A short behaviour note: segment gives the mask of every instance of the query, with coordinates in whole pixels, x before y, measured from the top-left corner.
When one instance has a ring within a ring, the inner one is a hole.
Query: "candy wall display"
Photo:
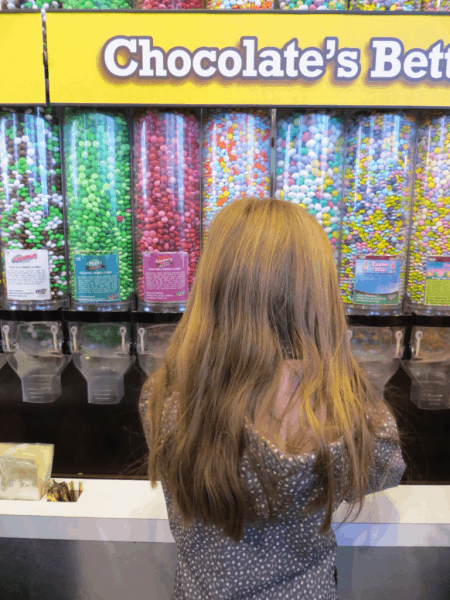
[[[379,11],[416,11],[420,10],[420,0],[350,0],[349,6],[350,10]]]
[[[314,11],[333,10],[347,10],[347,0],[277,0],[279,9],[286,10]]]
[[[413,206],[407,291],[407,307],[415,312],[434,314],[450,314],[450,294],[448,290],[450,282],[450,112],[438,111],[424,111],[419,128],[416,166],[414,202]]]
[[[270,154],[271,120],[269,111],[265,109],[219,109],[205,110],[203,128],[203,240],[206,240],[208,227],[219,209],[228,203],[239,198],[248,196],[266,198],[270,197]]]
[[[112,10],[125,9],[132,8],[132,0],[62,0],[62,4],[64,9],[71,9],[90,10],[94,9],[105,10]]]
[[[17,111],[6,109],[0,110],[0,209],[2,254],[5,283],[3,302],[3,308],[40,309],[55,309],[64,305],[67,289],[64,230],[64,216],[61,173],[60,124],[55,112],[50,109],[36,108]]]
[[[334,111],[324,111],[318,112],[308,111],[300,112],[289,109],[281,109],[277,111],[276,146],[275,197],[290,201],[303,207],[316,218],[327,234],[331,243],[337,267],[339,257],[339,233],[341,217],[344,151],[344,119]]]
[[[203,5],[202,0],[134,0],[134,8],[139,9],[155,10],[159,10],[170,9],[179,10],[202,9]]]
[[[200,128],[199,119],[194,111],[166,111],[154,109],[136,110],[134,117],[134,154],[136,281],[139,309],[161,312],[183,310],[193,283],[200,250]]]
[[[450,11],[450,0],[431,0],[429,1],[423,1],[421,7],[421,11],[434,11],[445,12]]]
[[[130,186],[130,135],[127,117],[122,111],[73,109],[67,108],[65,112],[64,133],[64,161],[66,188],[68,246],[71,293],[71,307],[80,310],[127,310],[132,302],[134,290],[132,260],[132,216]]]
[[[207,0],[207,9],[225,10],[229,9],[236,10],[271,10],[274,6],[274,0]]]
[[[360,314],[400,314],[404,295],[406,258],[409,230],[412,176],[416,125],[414,112],[357,111],[351,116],[348,129],[345,170],[344,197],[340,275],[341,295],[348,313]]]

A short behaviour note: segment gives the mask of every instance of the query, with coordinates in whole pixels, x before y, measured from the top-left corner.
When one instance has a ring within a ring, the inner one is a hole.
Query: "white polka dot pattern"
[[[278,479],[277,503],[273,506],[277,522],[269,524],[268,505],[257,476],[253,470],[246,449],[242,458],[241,475],[246,491],[258,500],[258,523],[245,525],[243,538],[238,544],[222,535],[216,526],[207,526],[199,519],[188,527],[184,527],[165,483],[161,482],[165,496],[171,531],[176,542],[178,556],[174,600],[338,600],[334,572],[337,547],[335,534],[331,529],[325,534],[318,533],[325,511],[319,511],[312,515],[302,515],[301,510],[307,501],[319,492],[313,471],[314,453],[292,456],[280,451],[268,440],[264,439],[266,469],[274,471]],[[400,449],[394,441],[397,429],[390,416],[380,431],[380,439],[375,454],[375,464],[370,475],[369,493],[377,489],[382,468],[391,461],[389,477],[382,489],[398,486],[406,467]],[[342,471],[342,440],[330,444],[337,482]],[[151,388],[141,395],[139,407],[148,446],[150,441],[149,428],[144,416]],[[177,403],[173,403],[171,414],[166,424],[165,410],[162,417],[166,432],[174,424]],[[257,443],[259,432],[247,421],[249,443]],[[343,499],[337,494],[334,510],[338,508]]]

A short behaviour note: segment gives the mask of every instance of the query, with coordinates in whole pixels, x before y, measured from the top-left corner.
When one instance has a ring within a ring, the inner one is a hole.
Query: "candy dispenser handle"
[[[53,340],[54,350],[56,351],[58,350],[57,337],[58,328],[56,325],[52,325],[54,326],[51,326],[51,332],[53,336]]]
[[[416,345],[414,353],[414,358],[418,358],[420,350],[420,343],[423,336],[423,332],[421,331],[417,331],[415,335],[416,341]]]
[[[9,333],[10,329],[9,325],[4,325],[2,328],[2,330],[4,334],[6,349],[7,352],[10,352],[11,350],[9,338]]]
[[[395,335],[395,336],[397,340],[395,356],[395,358],[399,358],[401,350],[401,341],[403,337],[403,335],[402,331],[397,331]]]
[[[76,326],[72,326],[70,329],[72,336],[72,341],[73,349],[76,353],[77,349],[77,344],[76,335],[78,330]]]
[[[122,351],[125,352],[126,352],[125,343],[126,333],[126,329],[125,327],[121,327],[120,330],[119,329],[122,339]]]
[[[144,339],[145,333],[145,329],[141,327],[141,328],[138,329],[138,333],[140,338],[140,352],[142,353],[144,350],[145,344]]]

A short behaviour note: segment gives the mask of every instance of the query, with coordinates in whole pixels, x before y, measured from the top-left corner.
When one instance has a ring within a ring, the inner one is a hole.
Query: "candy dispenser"
[[[203,9],[203,4],[202,0],[134,0],[134,8],[138,9],[151,10],[163,9],[164,10],[170,9],[179,10]]]
[[[88,402],[95,404],[118,404],[125,394],[124,385],[124,376],[134,362],[135,357],[131,355],[130,328],[129,323],[89,323],[69,322],[70,334],[70,347],[74,363],[77,368],[86,380],[88,385]]]
[[[271,10],[274,6],[274,0],[207,0],[207,9],[224,10],[230,9],[237,10],[243,10],[247,9],[256,10]]]
[[[222,206],[241,197],[257,197],[266,198],[270,197],[270,161],[271,121],[270,112],[265,109],[218,109],[205,110],[203,126],[203,244],[206,240],[208,228],[215,215]]]
[[[194,111],[165,111],[154,109],[136,110],[134,118],[134,158],[136,286],[139,310],[149,310],[153,312],[180,312],[184,310],[189,292],[193,284],[200,248],[200,192],[199,121]]]
[[[406,306],[408,310],[420,314],[450,315],[450,237],[450,162],[448,150],[450,142],[450,111],[425,111],[421,119],[418,136],[418,148],[416,164],[415,191],[412,219],[408,277],[406,295]]]
[[[278,0],[278,8],[284,10],[314,11],[335,10],[347,10],[347,0]]]
[[[112,310],[126,310],[131,307],[133,298],[132,235],[132,217],[130,187],[130,133],[126,115],[120,111],[76,109],[69,109],[65,111],[64,134],[64,164],[66,183],[67,221],[70,283],[71,287],[71,309],[105,311]]]
[[[428,1],[422,1],[421,10],[423,11],[446,12],[450,11],[450,0],[430,0]]]
[[[276,164],[275,179],[275,197],[288,200],[305,208],[309,214],[313,215],[326,232],[332,246],[337,268],[339,260],[339,230],[341,221],[344,147],[344,119],[335,111],[298,111],[290,109],[282,109],[277,111],[275,151]]]
[[[416,11],[420,10],[420,0],[350,0],[349,6],[350,10],[377,11]]]
[[[450,370],[450,329],[442,327],[431,327],[413,326],[411,337],[411,360],[403,360],[401,365],[412,381],[411,396],[411,401],[421,409],[438,410],[450,408],[449,382]]]
[[[67,289],[64,230],[64,216],[61,173],[60,132],[59,120],[53,110],[45,108],[29,109],[3,109],[0,113],[0,207],[2,256],[5,281],[3,303],[4,309],[57,309],[65,304]]]
[[[372,111],[367,113],[357,111],[352,116],[349,124],[346,155],[343,220],[341,236],[340,281],[341,294],[347,314],[397,315],[401,313],[404,293],[406,260],[409,229],[412,177],[412,165],[415,137],[415,115],[401,111],[395,112]]]
[[[21,379],[22,383],[23,401],[34,403],[49,403],[55,401],[62,393],[60,375],[72,357],[63,353],[62,348],[63,340],[62,323],[57,321],[30,322],[12,321],[1,321],[3,350],[7,358],[8,362]]]
[[[398,369],[403,355],[403,343],[406,327],[376,327],[356,325],[350,325],[348,332],[353,356],[363,369],[371,382],[376,387],[380,394],[383,394],[385,386]]]
[[[116,10],[132,8],[132,0],[62,0],[63,9],[96,10],[94,9],[103,10]]]
[[[137,353],[140,366],[149,378],[161,365],[161,362],[164,356],[172,336],[178,324],[169,323],[171,324],[154,324],[150,325],[144,324],[137,324]]]

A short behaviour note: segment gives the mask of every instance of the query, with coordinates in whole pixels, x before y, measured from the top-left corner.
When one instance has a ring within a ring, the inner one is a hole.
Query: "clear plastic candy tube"
[[[422,313],[439,314],[450,314],[450,299],[444,292],[446,283],[450,278],[450,160],[449,154],[450,138],[450,111],[425,111],[419,125],[415,183],[415,193],[412,217],[412,223],[407,290],[407,301],[408,307]]]
[[[134,4],[134,8],[138,9],[157,10],[166,10],[168,9],[181,10],[202,9],[203,5],[202,0],[135,0]]]
[[[69,264],[71,280],[71,306],[79,310],[127,310],[131,304],[134,290],[132,256],[132,215],[130,185],[130,144],[129,125],[125,114],[119,111],[106,111],[75,109],[66,109],[64,127],[64,160],[66,188]]]
[[[279,9],[286,10],[312,11],[339,10],[347,10],[347,0],[278,0]]]
[[[270,150],[271,120],[268,109],[222,109],[207,109],[203,126],[203,238],[206,239],[209,225],[220,208],[233,200],[243,197],[270,197]]]
[[[183,308],[194,280],[200,249],[200,127],[199,120],[193,111],[163,111],[154,109],[136,110],[134,118],[134,157],[136,280],[140,310],[150,308],[154,310],[162,309],[162,305],[175,311]]]
[[[405,285],[405,274],[411,199],[412,165],[416,126],[414,113],[373,111],[364,113],[358,111],[350,118],[346,153],[344,206],[342,232],[340,276],[341,295],[347,309],[375,314],[397,314],[401,308]],[[380,256],[378,260],[370,258]]]
[[[301,206],[316,218],[327,234],[332,246],[337,267],[339,247],[339,232],[341,215],[344,151],[344,119],[334,111],[315,112],[311,111],[300,112],[290,109],[277,110],[276,143],[275,196],[292,202]]]
[[[379,11],[416,11],[420,10],[420,0],[350,0],[350,4],[349,6],[350,10]]]
[[[0,113],[0,197],[1,243],[3,258],[3,270],[6,280],[3,302],[4,308],[36,309],[57,308],[64,305],[67,289],[64,230],[64,221],[61,170],[60,127],[59,120],[51,109],[36,108],[17,111],[4,109]]]

